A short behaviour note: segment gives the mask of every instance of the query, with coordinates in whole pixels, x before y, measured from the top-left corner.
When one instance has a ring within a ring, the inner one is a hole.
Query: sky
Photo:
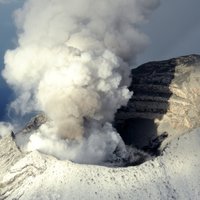
[[[144,24],[142,28],[145,33],[149,36],[150,40],[150,44],[144,53],[139,56],[138,63],[139,64],[150,61],[166,59],[183,55],[191,54],[195,53],[200,55],[200,14],[199,10],[200,6],[200,0],[162,0],[159,9],[155,10],[148,24]]]
[[[16,2],[9,3],[5,1],[0,0],[0,72],[3,68],[4,66],[4,55],[6,50],[10,48],[14,48],[15,46],[16,30],[14,25],[13,20],[12,14],[16,7],[20,6],[20,2]],[[7,103],[12,99],[12,92],[7,85],[3,79],[0,74],[0,121],[5,119],[4,118],[7,107]]]
[[[137,65],[150,61],[166,59],[183,55],[192,54],[200,54],[200,14],[199,10],[200,6],[200,0],[162,0],[159,8],[154,12],[149,21],[141,26],[141,30],[149,36],[150,42],[148,47],[143,54],[138,56]],[[3,67],[3,57],[6,50],[10,48],[14,48],[16,43],[16,30],[14,26],[12,13],[16,8],[21,6],[23,0],[0,0],[0,71]],[[12,99],[12,92],[0,76],[0,120],[2,120],[5,112],[7,103]]]

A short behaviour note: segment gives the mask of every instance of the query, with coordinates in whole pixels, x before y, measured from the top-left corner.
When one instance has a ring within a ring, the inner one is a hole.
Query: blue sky
[[[8,4],[10,3],[1,4],[0,2],[0,70],[2,70],[4,63],[3,59],[6,49],[15,47],[14,46],[14,38],[16,38],[16,32],[13,21],[12,16],[12,14],[15,9],[15,8],[19,6],[19,2],[15,2],[13,3]],[[6,111],[7,102],[9,102],[12,97],[12,93],[11,91],[6,84],[1,76],[0,77],[0,121],[3,120],[4,116],[4,114]]]
[[[162,0],[160,6],[153,14],[148,24],[143,24],[141,28],[150,38],[150,44],[146,51],[138,57],[138,64],[154,60],[160,60],[178,56],[183,55],[195,53],[200,55],[200,14],[199,10],[200,6],[200,0]],[[16,36],[16,31],[13,23],[12,16],[12,12],[18,7],[22,4],[23,0],[14,0],[9,3],[0,4],[0,68],[2,71],[3,65],[3,56],[6,49],[12,48],[15,46]],[[12,93],[6,85],[1,76],[0,79],[0,119],[1,121],[5,112],[6,104],[11,98]]]
[[[167,59],[173,57],[195,53],[200,54],[200,10],[199,12],[200,4],[200,0],[163,0],[160,6],[153,14],[148,24],[143,25],[142,30],[150,37],[151,43],[145,52],[139,56],[138,63],[146,62],[152,60],[158,60]]]

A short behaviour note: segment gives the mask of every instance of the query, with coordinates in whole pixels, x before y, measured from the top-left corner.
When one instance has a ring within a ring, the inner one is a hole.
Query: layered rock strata
[[[190,55],[163,61],[151,62],[142,65],[135,69],[133,69],[131,74],[132,78],[132,82],[129,89],[135,93],[129,101],[127,106],[120,109],[116,114],[115,124],[118,130],[127,143],[133,142],[140,147],[145,146],[148,141],[158,136],[164,132],[168,132],[169,136],[169,140],[183,133],[188,132],[195,128],[200,126],[199,113],[200,115],[200,55]]]

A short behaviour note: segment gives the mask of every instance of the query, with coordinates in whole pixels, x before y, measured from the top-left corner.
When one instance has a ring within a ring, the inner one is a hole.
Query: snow
[[[190,200],[196,200],[200,198],[200,154],[200,129],[197,129],[189,134],[186,134],[172,141],[165,150],[162,156],[158,157],[153,160],[148,161],[138,166],[123,168],[112,168],[100,166],[75,164],[69,161],[60,161],[53,157],[42,154],[36,151],[28,154],[11,167],[2,179],[0,189],[5,190],[3,197],[9,200],[16,198],[22,200],[47,200],[65,199],[76,200],[103,199],[107,200],[122,199],[126,200],[143,199],[157,199],[168,200],[173,199]]]

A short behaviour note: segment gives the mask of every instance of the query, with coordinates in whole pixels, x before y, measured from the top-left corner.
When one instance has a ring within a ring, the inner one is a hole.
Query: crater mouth
[[[123,141],[122,143],[119,143],[117,147],[112,154],[113,155],[107,156],[105,160],[99,163],[82,163],[78,161],[73,161],[73,158],[71,161],[75,163],[84,164],[98,165],[110,167],[124,167],[140,165],[146,161],[151,159],[158,155],[159,155],[158,150],[160,145],[162,141],[157,139],[157,140],[152,141],[149,139],[154,138],[155,134],[156,128],[152,120],[135,119],[133,120],[128,120],[121,124],[122,126],[117,128],[119,132]],[[22,150],[24,145],[21,143],[22,139],[26,144],[30,140],[31,134],[38,130],[40,126],[48,122],[48,119],[44,113],[40,113],[31,119],[26,125],[23,130],[17,133],[11,135],[20,149]],[[42,153],[46,153],[41,150],[37,150]],[[53,154],[53,155],[59,159],[63,159],[60,158]],[[151,132],[149,128],[149,127],[151,127]],[[127,134],[122,134],[123,132]],[[68,142],[70,143],[70,139]],[[73,148],[73,141],[72,144]]]
[[[121,124],[119,123],[116,128],[117,130],[120,134],[124,142],[128,145],[132,145],[136,147],[137,148],[141,149],[146,146],[148,145],[152,138],[156,138],[157,136],[157,126],[152,119],[135,118],[133,119],[128,119],[126,120],[122,123]]]
[[[125,166],[134,166],[139,165],[145,162],[146,161],[161,155],[162,151],[160,147],[163,141],[168,137],[168,133],[166,132],[160,133],[162,134],[157,135],[157,126],[154,121],[154,120],[150,119],[136,118],[132,119],[128,119],[124,121],[122,122],[124,123],[118,123],[115,127],[119,133],[127,147],[127,148],[131,148],[134,147],[135,151],[134,155],[135,159],[134,162],[131,162],[131,159],[127,162]]]

